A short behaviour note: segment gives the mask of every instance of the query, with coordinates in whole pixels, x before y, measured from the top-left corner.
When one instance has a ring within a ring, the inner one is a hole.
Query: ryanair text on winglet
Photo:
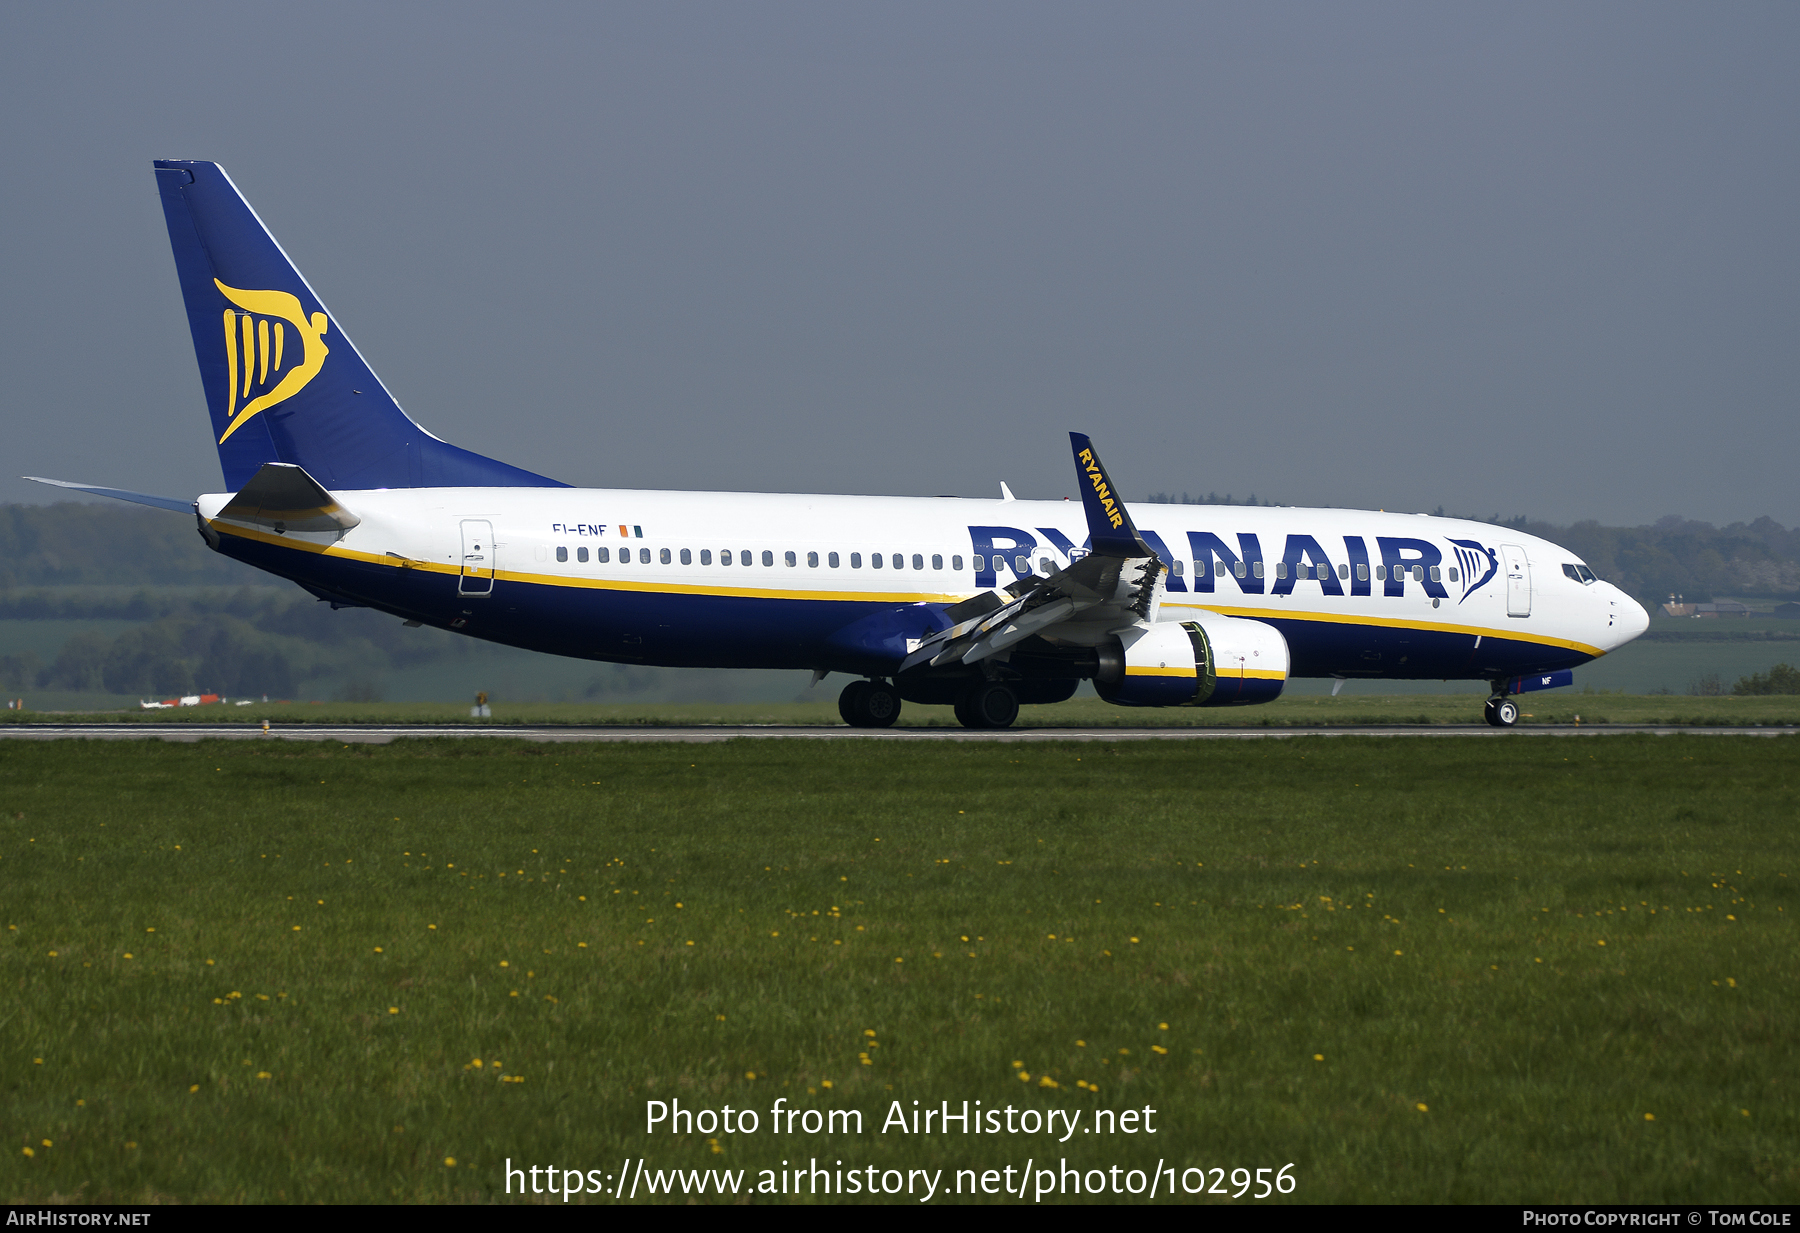
[[[1119,530],[1123,524],[1123,517],[1111,495],[1104,473],[1097,463],[1091,449],[1083,449],[1079,456],[1089,479],[1112,527]]]

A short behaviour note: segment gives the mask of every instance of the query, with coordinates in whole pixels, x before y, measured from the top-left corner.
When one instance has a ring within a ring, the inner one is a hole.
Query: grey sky
[[[1772,4],[1202,5],[164,5],[10,5],[0,10],[0,128],[9,157],[0,294],[4,468],[184,496],[221,486],[149,160],[213,158],[226,167],[409,414],[447,440],[574,483],[603,486],[980,495],[1074,496],[1065,430],[1090,431],[1125,491],[1253,492],[1289,502],[1635,522],[1665,515],[1800,522],[1795,456],[1800,440],[1800,7]],[[53,491],[6,477],[0,500],[55,500]]]

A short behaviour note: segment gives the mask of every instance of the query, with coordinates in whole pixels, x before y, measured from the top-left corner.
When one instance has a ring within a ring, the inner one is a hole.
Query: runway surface
[[[1509,738],[1525,736],[1694,735],[1740,735],[1770,737],[1800,733],[1796,727],[1629,726],[1625,725],[1538,726],[1499,730],[1485,725],[1285,728],[1243,727],[1169,728],[1016,728],[999,731],[975,731],[959,728],[899,728],[880,730],[801,726],[611,727],[431,725],[273,725],[268,731],[245,725],[158,724],[0,725],[0,737],[19,739],[160,739],[188,743],[208,739],[314,741],[381,744],[412,737],[503,738],[545,743],[644,742],[712,743],[744,738],[813,740],[930,741],[1019,743],[1063,741],[1228,740],[1360,736],[1432,738]]]

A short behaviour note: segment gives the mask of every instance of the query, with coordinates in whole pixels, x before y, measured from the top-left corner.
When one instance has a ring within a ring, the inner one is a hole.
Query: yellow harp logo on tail
[[[298,393],[316,376],[330,350],[322,340],[329,323],[325,312],[314,312],[308,320],[297,297],[283,291],[234,289],[215,279],[216,288],[243,313],[227,308],[223,315],[229,385],[229,425],[219,440],[221,444],[250,418]],[[297,336],[298,348],[289,345],[287,336],[290,325]],[[283,371],[284,363],[294,362]]]

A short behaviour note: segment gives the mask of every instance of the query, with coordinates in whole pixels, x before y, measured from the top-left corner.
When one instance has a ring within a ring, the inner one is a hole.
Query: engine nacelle
[[[1285,639],[1275,627],[1259,621],[1206,614],[1193,621],[1160,623],[1125,633],[1117,643],[1100,648],[1096,690],[1107,702],[1127,706],[1224,706],[1270,702],[1280,695],[1287,679],[1290,657]]]

